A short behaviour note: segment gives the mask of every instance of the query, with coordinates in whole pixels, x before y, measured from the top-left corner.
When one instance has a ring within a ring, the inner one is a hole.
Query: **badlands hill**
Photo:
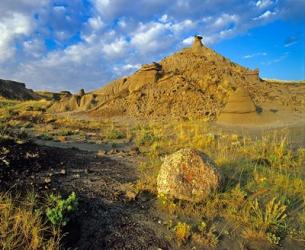
[[[4,80],[0,79],[0,96],[8,99],[25,100],[35,100],[40,98],[40,96],[32,90],[31,89],[27,89],[24,83],[17,82],[8,80]]]
[[[192,46],[181,50],[157,63],[143,65],[140,69],[130,76],[115,80],[95,91],[88,93],[81,91],[76,95],[67,94],[58,101],[54,102],[50,109],[56,112],[63,112],[72,111],[76,114],[97,117],[105,117],[124,116],[140,118],[159,118],[163,117],[182,118],[200,118],[205,117],[210,120],[215,120],[224,109],[233,94],[240,88],[240,92],[247,93],[246,100],[250,99],[253,106],[260,112],[266,107],[287,108],[293,111],[300,109],[305,110],[305,101],[304,97],[305,89],[304,85],[296,85],[265,81],[259,78],[259,70],[251,70],[235,63],[203,45],[200,36],[195,36],[194,42]],[[235,105],[244,105],[243,101],[238,104],[235,99]],[[255,112],[253,108],[248,111]]]

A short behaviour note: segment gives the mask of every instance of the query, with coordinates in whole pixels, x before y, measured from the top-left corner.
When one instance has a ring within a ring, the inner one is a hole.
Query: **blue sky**
[[[248,1],[226,0],[142,0],[134,1],[118,0],[1,0],[0,6],[0,78],[9,79],[26,82],[28,86],[34,89],[58,91],[63,90],[76,91],[81,88],[88,90],[98,88],[113,79],[132,73],[142,64],[160,60],[171,53],[190,45],[194,33],[204,36],[204,43],[235,62],[250,68],[259,68],[262,77],[289,80],[298,80],[305,79],[305,0],[252,0]]]

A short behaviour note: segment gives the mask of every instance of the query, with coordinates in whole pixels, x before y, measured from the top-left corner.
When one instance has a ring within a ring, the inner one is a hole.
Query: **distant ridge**
[[[18,82],[9,80],[6,80],[0,79],[0,96],[8,99],[25,100],[35,100],[40,99],[40,96],[32,90],[31,89],[27,89],[25,84],[23,83]]]

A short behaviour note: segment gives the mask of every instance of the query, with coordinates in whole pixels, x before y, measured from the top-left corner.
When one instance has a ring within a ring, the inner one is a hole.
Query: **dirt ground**
[[[78,211],[64,229],[63,245],[65,249],[193,249],[188,245],[178,245],[166,224],[167,214],[159,210],[157,206],[157,197],[151,193],[145,191],[135,194],[132,188],[138,178],[137,166],[140,162],[145,160],[144,155],[132,143],[118,144],[114,147],[107,144],[77,143],[71,142],[67,143],[38,140],[34,142],[17,143],[13,140],[3,140],[0,145],[9,150],[8,159],[11,165],[10,169],[0,168],[0,190],[3,191],[15,189],[21,191],[34,189],[41,197],[52,192],[67,195],[75,191],[80,202]],[[252,242],[248,245],[233,238],[223,238],[216,249],[268,249],[264,242]],[[303,249],[293,242],[291,246],[286,245],[283,249]]]
[[[74,191],[78,196],[80,205],[77,213],[65,229],[67,235],[63,239],[65,248],[76,249],[164,249],[173,248],[162,233],[163,229],[159,223],[161,219],[150,213],[151,205],[155,199],[151,194],[145,193],[138,194],[137,197],[130,197],[126,195],[129,186],[137,180],[137,174],[134,166],[137,155],[136,151],[125,152],[115,151],[109,155],[99,156],[94,152],[43,146],[38,146],[32,143],[16,144],[12,141],[7,141],[0,144],[10,150],[9,159],[13,167],[8,171],[0,171],[0,180],[5,180],[0,183],[0,190],[12,189],[12,184],[18,190],[37,190],[41,195],[52,192],[64,194],[68,194]]]

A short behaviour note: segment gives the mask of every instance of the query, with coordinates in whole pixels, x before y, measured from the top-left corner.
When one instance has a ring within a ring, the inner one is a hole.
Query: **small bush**
[[[47,217],[52,224],[54,225],[63,226],[67,225],[68,222],[70,218],[69,217],[71,214],[77,210],[78,202],[77,198],[75,193],[74,192],[69,195],[67,199],[63,199],[60,195],[57,196],[53,194],[50,195],[48,204],[49,204],[48,208],[46,209],[46,213]]]
[[[121,139],[125,138],[125,134],[121,131],[116,129],[114,129],[110,130],[106,135],[106,138],[109,139],[113,140],[116,139]]]
[[[38,135],[37,138],[43,140],[47,140],[45,141],[50,140],[48,141],[53,140],[53,137],[49,136],[51,135],[45,134],[40,134],[42,135]]]
[[[139,146],[147,145],[151,145],[154,142],[158,141],[158,137],[150,130],[145,128],[137,132],[136,137],[136,144]]]

